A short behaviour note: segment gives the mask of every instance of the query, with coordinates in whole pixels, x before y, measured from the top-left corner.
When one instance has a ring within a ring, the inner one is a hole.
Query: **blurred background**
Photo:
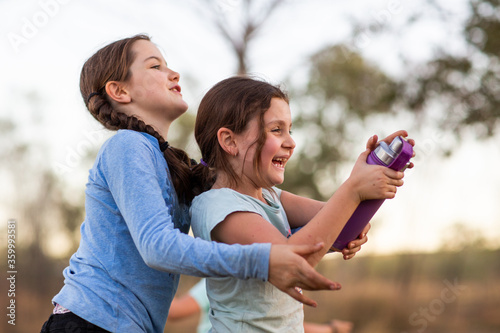
[[[101,144],[113,133],[102,128],[87,112],[79,92],[79,72],[85,60],[101,47],[115,40],[144,32],[161,48],[170,67],[181,74],[180,86],[190,109],[171,127],[169,142],[200,158],[192,133],[197,106],[204,93],[217,82],[236,73],[248,73],[284,87],[290,94],[297,148],[288,167],[283,189],[325,201],[349,175],[353,163],[373,133],[382,137],[403,128],[417,141],[415,168],[406,172],[405,183],[394,200],[386,201],[373,220],[368,242],[354,259],[346,262],[337,254],[326,255],[317,270],[343,285],[342,291],[309,293],[320,302],[317,309],[305,308],[307,320],[324,324],[333,318],[353,321],[355,332],[456,332],[491,333],[500,331],[500,194],[499,155],[500,89],[500,9],[498,0],[360,0],[356,1],[240,0],[131,1],[0,0],[0,184],[0,208],[1,292],[1,332],[38,332],[52,310],[51,299],[63,285],[62,270],[79,243],[79,227],[84,218],[84,192],[88,171]],[[10,220],[16,220],[16,326],[8,324],[9,288],[7,234]],[[197,318],[166,325],[166,332],[193,332]],[[178,293],[184,293],[198,280],[192,277],[183,277]]]

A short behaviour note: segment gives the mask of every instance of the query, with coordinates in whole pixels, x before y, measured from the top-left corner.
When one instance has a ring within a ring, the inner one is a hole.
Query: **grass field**
[[[338,258],[323,260],[317,268],[324,275],[342,284],[342,290],[333,292],[313,292],[308,294],[318,301],[318,308],[305,307],[306,320],[321,323],[327,322],[334,318],[352,321],[356,333],[487,333],[500,333],[500,251],[485,251],[446,252],[426,254],[402,254],[390,256],[360,257],[346,262]],[[196,326],[196,318],[190,318],[178,323],[168,324],[165,331],[170,333],[193,332]],[[191,277],[183,277],[179,293],[183,293],[198,280]]]
[[[320,323],[326,322],[334,318],[353,321],[355,333],[500,333],[500,250],[464,251],[458,252],[445,252],[425,254],[402,254],[387,256],[361,256],[349,261],[344,261],[339,258],[324,259],[317,267],[324,275],[342,284],[342,290],[331,292],[318,292],[308,293],[320,303],[317,309],[305,307],[306,320]],[[30,332],[38,332],[51,311],[50,301],[53,295],[58,292],[63,282],[61,272],[67,262],[52,262],[50,266],[44,265],[37,267],[19,267],[16,285],[16,326],[9,325],[4,313],[0,327],[0,331],[5,333]],[[197,318],[190,318],[174,324],[167,324],[165,331],[171,333],[195,332]],[[182,276],[179,294],[184,293],[197,282],[197,278]],[[2,291],[8,290],[7,281],[4,277],[0,283]],[[5,314],[7,305],[6,297],[2,296],[2,306]]]

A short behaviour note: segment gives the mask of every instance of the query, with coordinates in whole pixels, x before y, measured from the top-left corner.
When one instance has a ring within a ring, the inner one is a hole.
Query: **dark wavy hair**
[[[150,36],[142,34],[116,41],[100,49],[86,61],[81,70],[80,83],[80,90],[86,106],[94,118],[110,130],[127,129],[147,133],[155,137],[161,146],[166,141],[152,126],[135,116],[129,116],[113,108],[110,99],[105,90],[105,86],[108,81],[119,81],[124,82],[131,78],[130,68],[136,56],[132,51],[132,45],[139,40],[150,41]],[[193,197],[193,193],[191,189],[191,161],[186,153],[182,150],[170,146],[163,151],[171,176],[174,187],[180,202],[189,203]]]
[[[238,175],[227,160],[227,154],[219,144],[217,136],[218,130],[223,127],[227,128],[237,134],[241,133],[246,129],[248,124],[254,117],[258,117],[259,125],[259,135],[255,142],[256,146],[256,153],[253,163],[256,170],[260,170],[260,155],[266,139],[266,134],[264,130],[264,114],[270,107],[272,98],[279,98],[289,103],[288,96],[281,88],[262,81],[245,76],[236,76],[224,80],[218,83],[207,92],[200,103],[195,124],[195,137],[201,151],[203,161],[209,166],[198,165],[193,168],[193,176],[194,194],[197,195],[210,189],[216,180],[216,170],[222,171],[228,175],[231,186],[236,185],[239,179]]]

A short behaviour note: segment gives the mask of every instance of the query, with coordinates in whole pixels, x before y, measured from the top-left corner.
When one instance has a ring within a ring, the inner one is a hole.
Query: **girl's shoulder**
[[[139,147],[147,146],[153,148],[157,148],[159,151],[159,145],[157,139],[147,133],[139,132],[133,130],[119,129],[117,133],[109,138],[105,143],[102,148],[105,148],[109,146],[114,148],[119,146],[125,149],[135,149]]]
[[[193,199],[191,207],[193,209],[207,209],[205,208],[218,209],[216,208],[227,204],[233,207],[244,206],[267,206],[255,198],[245,194],[240,193],[230,188],[221,188],[219,189],[212,189],[202,193]],[[267,202],[273,207],[279,206],[281,190],[273,187],[272,190],[263,189],[263,195]]]
[[[202,216],[215,214],[216,215],[223,211],[234,209],[240,209],[249,205],[249,197],[231,189],[227,188],[221,188],[219,189],[212,189],[202,193],[194,198],[191,204],[190,210],[192,215],[198,215]]]
[[[166,168],[166,162],[159,148],[158,142],[152,135],[131,130],[120,130],[111,137],[103,144],[98,153],[93,168],[102,173],[116,173],[117,169],[125,168],[126,169],[130,168],[139,169],[151,172],[154,169],[162,169]]]
[[[223,188],[219,189],[214,189],[204,192],[193,199],[190,209],[191,225],[195,237],[200,237],[206,240],[211,240],[211,231],[229,215],[235,212],[256,212],[261,213],[257,205],[250,200],[251,197],[241,194],[229,188]]]
[[[131,130],[118,130],[116,134],[107,139],[101,147],[98,154],[97,159],[127,160],[131,158],[140,160],[145,158],[157,160],[162,156],[157,139],[148,134]]]
[[[228,200],[232,201],[236,199],[241,198],[243,195],[229,188],[222,188],[218,189],[212,189],[204,192],[198,195],[194,198],[192,202],[192,206],[203,205],[212,202],[219,202]]]

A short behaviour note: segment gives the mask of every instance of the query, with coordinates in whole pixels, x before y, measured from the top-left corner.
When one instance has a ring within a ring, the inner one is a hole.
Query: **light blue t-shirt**
[[[230,278],[207,278],[207,292],[210,302],[210,316],[213,332],[303,332],[303,305],[269,283],[255,280],[241,280]],[[230,214],[236,212],[250,212],[258,214],[274,226],[287,238],[290,234],[290,227],[284,210],[279,199],[281,192],[275,188],[276,195],[264,189],[263,194],[267,204],[250,196],[242,194],[227,188],[209,190],[194,198],[190,211],[193,232],[196,237],[211,241],[211,231]]]
[[[252,247],[230,246],[195,239],[186,234],[190,226],[188,207],[180,205],[170,179],[167,164],[156,139],[150,135],[129,130],[121,130],[104,143],[89,174],[85,201],[86,216],[81,228],[81,239],[79,248],[70,260],[69,266],[64,270],[65,286],[52,300],[90,322],[112,332],[142,333],[147,332],[159,333],[163,332],[171,301],[177,289],[180,274],[200,276],[233,276],[244,279],[255,278],[266,281],[268,276],[270,244]]]

